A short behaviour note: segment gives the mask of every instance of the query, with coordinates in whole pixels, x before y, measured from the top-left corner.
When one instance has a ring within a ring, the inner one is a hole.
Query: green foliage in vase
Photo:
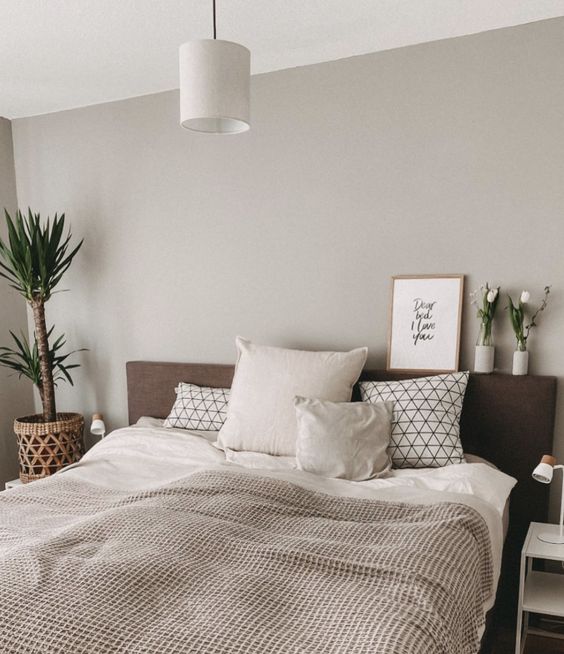
[[[531,316],[527,324],[525,324],[530,293],[527,290],[522,292],[518,303],[514,303],[510,295],[508,295],[509,304],[508,308],[511,324],[516,338],[518,351],[526,351],[527,347],[527,343],[531,329],[537,326],[537,320],[539,316],[546,308],[548,304],[548,297],[552,286],[547,285],[544,289],[544,296],[542,302],[536,310]]]
[[[479,289],[470,293],[471,301],[472,305],[476,306],[477,310],[477,317],[481,320],[480,339],[479,345],[491,345],[491,340],[493,323],[500,295],[500,286],[494,287],[490,287],[488,282]],[[478,299],[478,294],[482,295]]]

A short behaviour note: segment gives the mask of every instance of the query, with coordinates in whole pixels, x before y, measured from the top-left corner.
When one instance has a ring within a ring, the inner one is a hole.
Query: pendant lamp
[[[180,75],[180,123],[182,127],[194,131],[221,134],[231,134],[245,131],[250,128],[250,53],[248,49],[237,43],[217,39],[216,22],[216,4],[213,0],[213,39],[196,40],[181,44],[179,51]]]

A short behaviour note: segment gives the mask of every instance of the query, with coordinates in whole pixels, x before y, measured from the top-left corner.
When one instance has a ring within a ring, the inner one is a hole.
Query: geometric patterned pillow
[[[172,409],[164,424],[164,428],[176,428],[205,431],[219,431],[226,419],[230,388],[217,388],[203,387],[186,383],[179,383],[176,389],[176,399]]]
[[[400,381],[377,382],[367,380],[359,384],[362,402],[394,401],[390,450],[393,468],[412,468],[441,467],[465,462],[460,437],[460,419],[464,397],[468,380],[468,371]]]

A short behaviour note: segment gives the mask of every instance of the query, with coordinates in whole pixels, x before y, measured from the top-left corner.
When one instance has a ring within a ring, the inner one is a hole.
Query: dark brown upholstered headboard
[[[548,486],[532,481],[531,472],[543,454],[552,452],[557,384],[556,377],[532,376],[516,377],[504,374],[482,375],[471,374],[465,398],[461,422],[461,436],[465,451],[482,456],[496,465],[499,469],[516,478],[519,482],[512,494],[510,513],[510,528],[506,547],[505,566],[509,571],[505,576],[510,587],[517,577],[518,554],[530,521],[546,521],[548,508]],[[230,387],[233,377],[234,365],[128,362],[127,367],[129,421],[131,425],[142,415],[163,418],[170,412],[175,396],[174,388],[179,381],[214,387]],[[362,380],[394,380],[408,378],[413,375],[368,370],[363,372]]]

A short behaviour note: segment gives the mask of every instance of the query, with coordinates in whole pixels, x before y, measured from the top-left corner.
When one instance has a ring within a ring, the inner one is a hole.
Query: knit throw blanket
[[[0,495],[0,651],[4,654],[208,653],[439,654],[471,654],[479,649],[479,630],[484,624],[483,604],[493,592],[492,562],[487,527],[478,512],[464,505],[452,503],[421,505],[331,496],[280,480],[238,471],[207,470],[151,491],[130,493],[105,489],[60,476]]]

